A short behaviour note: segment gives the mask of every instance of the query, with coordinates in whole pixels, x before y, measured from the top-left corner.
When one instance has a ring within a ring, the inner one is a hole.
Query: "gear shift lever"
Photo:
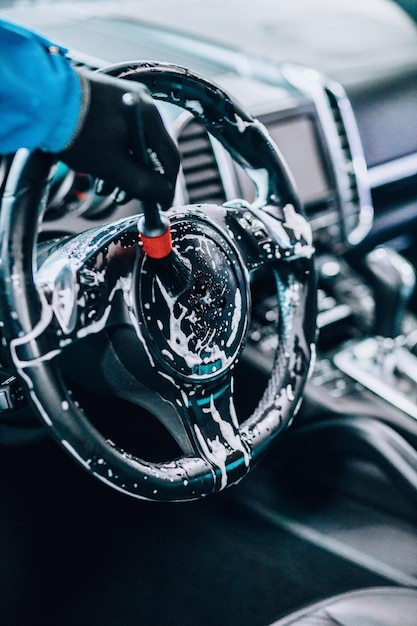
[[[417,359],[409,350],[402,335],[404,315],[416,282],[414,268],[399,254],[394,250],[386,247],[378,247],[368,254],[361,263],[360,270],[368,280],[374,294],[375,310],[373,336],[353,340],[350,344],[334,355],[334,363],[343,372],[385,401],[397,411],[401,411],[417,420]]]
[[[379,336],[395,338],[402,333],[402,324],[405,311],[415,286],[416,278],[414,269],[410,263],[394,250],[387,247],[377,247],[364,258],[362,270],[369,280],[374,293],[375,305],[375,314],[374,333]]]

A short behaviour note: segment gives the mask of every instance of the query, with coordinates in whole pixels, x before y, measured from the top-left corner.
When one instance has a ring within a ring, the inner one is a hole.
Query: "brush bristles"
[[[167,256],[160,258],[154,258],[148,257],[148,267],[159,279],[163,286],[172,297],[177,297],[189,288],[192,282],[192,277],[191,264],[173,249]]]

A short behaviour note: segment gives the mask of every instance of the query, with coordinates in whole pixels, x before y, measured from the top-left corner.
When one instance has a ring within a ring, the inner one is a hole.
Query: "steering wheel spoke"
[[[239,250],[242,261],[247,271],[251,272],[267,265],[282,261],[289,262],[301,257],[311,257],[314,252],[311,230],[305,218],[298,212],[292,204],[287,204],[283,207],[271,204],[267,204],[261,208],[254,204],[250,204],[242,200],[228,201],[223,205],[227,210],[223,225],[234,241],[239,241]]]
[[[18,369],[23,370],[28,367],[32,367],[39,363],[53,360],[60,352],[59,339],[55,332],[53,313],[42,293],[39,293],[39,316],[36,321],[34,320],[31,328],[20,327],[16,337],[10,341],[10,349],[13,361],[15,365]]]
[[[115,324],[130,320],[129,311],[132,307],[131,298],[134,265],[138,254],[137,218],[133,219],[129,218],[109,227],[105,226],[89,230],[75,237],[50,244],[43,244],[38,252],[38,269],[35,275],[35,281],[52,311],[54,317],[58,345],[64,347],[91,334],[96,334]]]
[[[242,439],[233,398],[233,377],[228,375],[208,386],[188,386],[176,389],[175,398],[175,406],[178,417],[178,423],[169,429],[180,444],[185,433],[190,448],[194,455],[202,459],[212,468],[215,478],[215,490],[221,490],[241,479],[249,469],[250,463],[250,453],[247,443]]]

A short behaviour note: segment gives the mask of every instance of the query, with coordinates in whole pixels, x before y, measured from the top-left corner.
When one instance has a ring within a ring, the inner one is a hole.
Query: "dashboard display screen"
[[[301,117],[296,119],[286,120],[276,123],[267,126],[271,136],[281,151],[294,177],[302,202],[307,204],[321,200],[328,196],[329,186],[319,150],[312,120],[307,117]]]

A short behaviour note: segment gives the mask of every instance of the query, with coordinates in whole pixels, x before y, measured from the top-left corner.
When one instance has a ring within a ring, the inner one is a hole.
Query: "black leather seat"
[[[270,626],[417,626],[417,590],[399,587],[379,587],[350,592],[327,599],[309,606],[275,622]]]

